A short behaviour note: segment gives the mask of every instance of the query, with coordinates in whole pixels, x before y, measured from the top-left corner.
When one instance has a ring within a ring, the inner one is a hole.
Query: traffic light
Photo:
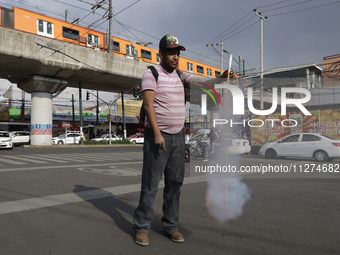
[[[136,98],[140,95],[140,88],[137,84],[137,86],[133,88],[133,97]]]
[[[90,93],[91,92],[87,91],[86,98],[86,100],[89,100],[90,98]]]
[[[142,100],[143,98],[142,88],[141,90],[140,88],[139,95],[139,99]]]
[[[112,121],[111,120],[111,115],[109,113],[107,117],[108,122]]]

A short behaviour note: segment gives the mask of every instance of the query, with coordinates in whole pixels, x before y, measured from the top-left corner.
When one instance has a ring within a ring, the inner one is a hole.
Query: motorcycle
[[[201,157],[205,157],[205,149],[208,145],[207,143],[203,142],[199,139],[195,139],[195,140],[190,141],[190,154],[195,158]]]

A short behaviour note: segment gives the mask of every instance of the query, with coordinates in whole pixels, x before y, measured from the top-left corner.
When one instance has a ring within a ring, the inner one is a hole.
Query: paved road
[[[162,234],[160,219],[162,215],[162,193],[160,189],[155,201],[155,216],[150,233],[150,245],[142,248],[133,242],[132,218],[133,212],[138,203],[142,157],[141,146],[130,146],[126,147],[61,147],[0,150],[0,227],[0,255],[60,254],[64,255],[119,254],[316,254],[339,254],[340,224],[340,188],[338,176],[326,175],[321,178],[253,178],[251,174],[245,175],[243,181],[252,191],[251,199],[245,204],[242,216],[237,219],[221,224],[209,215],[205,201],[207,185],[204,176],[190,176],[189,164],[187,164],[186,180],[181,192],[180,229],[186,239],[184,244],[175,244]],[[242,157],[242,165],[260,165],[264,163],[276,165],[285,164],[311,164],[316,162],[305,159],[266,160],[262,157],[250,155]],[[336,159],[332,164],[339,164],[340,160]],[[202,161],[191,161],[198,164]]]

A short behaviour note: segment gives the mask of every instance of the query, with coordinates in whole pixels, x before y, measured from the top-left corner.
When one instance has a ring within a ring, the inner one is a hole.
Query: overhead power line
[[[286,15],[287,14],[299,12],[313,9],[320,8],[331,5],[335,4],[340,3],[340,1],[335,1],[337,2],[334,2],[326,4],[321,5],[308,8],[292,11],[287,12],[283,13],[274,14],[270,15],[268,15],[268,17],[271,16],[271,17],[274,16]]]
[[[227,29],[219,35],[207,43],[210,44],[212,42],[216,42],[217,40],[221,40],[219,39],[218,38],[228,31],[233,27],[244,19],[252,13],[252,11],[251,11],[242,18]]]
[[[302,4],[313,1],[314,0],[308,0],[301,2],[292,4],[279,7],[267,10],[261,10],[261,12],[267,12],[275,10],[289,7]]]
[[[285,1],[281,1],[274,3],[268,5],[262,6],[255,8],[256,9],[264,8],[270,6],[276,5],[284,2],[291,1],[289,0],[283,0]]]

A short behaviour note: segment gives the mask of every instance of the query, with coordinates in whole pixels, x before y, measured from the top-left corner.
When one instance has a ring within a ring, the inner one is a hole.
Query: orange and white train
[[[10,9],[1,6],[1,22],[0,26],[50,38],[75,44],[81,47],[86,47],[102,51],[107,51],[107,34],[74,24],[17,7]],[[160,60],[157,50],[116,37],[112,37],[112,50],[114,54],[128,58],[137,58],[141,61],[154,64],[158,64]],[[183,57],[182,56],[179,65],[179,69],[183,71],[210,78],[214,78],[220,76],[220,69],[212,66],[208,65]]]

